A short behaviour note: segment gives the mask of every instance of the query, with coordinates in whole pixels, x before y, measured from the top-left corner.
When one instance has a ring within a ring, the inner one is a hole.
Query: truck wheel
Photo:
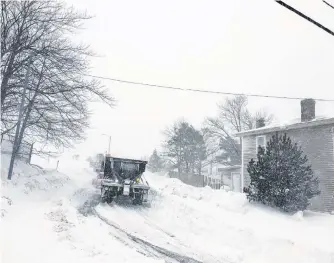
[[[101,203],[106,203],[107,201],[107,197],[105,196],[101,196]]]
[[[101,202],[104,203],[108,203],[108,204],[112,203],[113,199],[114,198],[110,195],[108,194],[104,194],[106,195],[101,196]]]
[[[107,200],[107,203],[110,204],[113,202],[113,198],[111,197],[110,196]]]
[[[142,205],[143,200],[142,202],[142,196],[138,196],[140,197],[135,197],[135,199],[133,201],[133,205]]]

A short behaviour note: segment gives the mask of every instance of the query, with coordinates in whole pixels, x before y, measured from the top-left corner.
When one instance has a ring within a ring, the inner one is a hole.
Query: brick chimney
[[[305,99],[301,101],[301,121],[304,122],[313,120],[315,117],[315,100],[313,99]]]
[[[265,126],[265,119],[264,118],[260,118],[256,120],[256,128],[260,128]]]

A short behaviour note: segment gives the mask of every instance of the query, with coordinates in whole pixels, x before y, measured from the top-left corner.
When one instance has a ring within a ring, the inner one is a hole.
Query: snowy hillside
[[[152,200],[150,207],[127,206],[123,204],[112,206],[98,204],[98,191],[92,187],[91,182],[95,175],[85,162],[67,158],[67,164],[63,160],[62,173],[52,170],[44,170],[18,162],[15,168],[15,173],[12,182],[2,181],[2,191],[1,248],[4,262],[129,262],[233,262],[244,263],[313,262],[334,263],[334,216],[307,212],[303,215],[289,216],[266,208],[250,205],[244,195],[230,192],[216,191],[209,188],[195,188],[184,184],[178,180],[148,173],[144,175],[154,189],[151,194]],[[3,154],[1,168],[2,178],[6,177],[9,156]]]

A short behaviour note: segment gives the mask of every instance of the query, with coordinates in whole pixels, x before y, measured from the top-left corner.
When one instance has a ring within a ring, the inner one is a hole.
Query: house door
[[[240,173],[232,173],[232,181],[233,191],[236,192],[241,192],[241,177]]]

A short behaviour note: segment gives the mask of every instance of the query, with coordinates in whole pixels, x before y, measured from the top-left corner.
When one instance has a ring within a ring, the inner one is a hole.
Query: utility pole
[[[16,157],[16,155],[19,149],[20,144],[19,139],[19,135],[21,123],[24,107],[25,98],[26,90],[28,85],[29,77],[32,61],[32,56],[31,54],[28,62],[28,66],[25,77],[24,83],[23,92],[21,100],[19,112],[18,121],[16,128],[16,130],[14,139],[12,153],[9,167],[8,176],[8,180],[11,180],[12,175],[13,171],[14,162]]]

